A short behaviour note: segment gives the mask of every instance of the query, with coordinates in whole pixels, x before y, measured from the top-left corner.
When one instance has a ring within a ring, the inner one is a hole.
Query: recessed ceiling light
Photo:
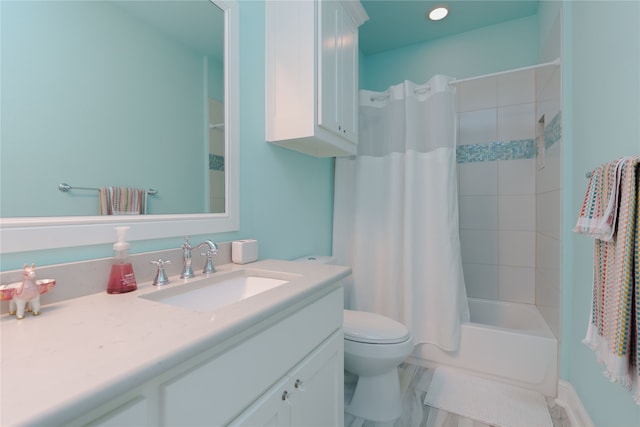
[[[431,10],[427,15],[430,20],[437,21],[445,18],[448,14],[448,10],[446,7],[440,6]]]

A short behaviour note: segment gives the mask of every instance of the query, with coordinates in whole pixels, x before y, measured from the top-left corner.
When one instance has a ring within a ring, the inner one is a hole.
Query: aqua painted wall
[[[333,201],[333,160],[310,157],[266,143],[264,136],[265,117],[264,96],[264,1],[241,0],[240,5],[240,175],[240,228],[239,232],[193,237],[208,237],[220,242],[249,237],[259,239],[259,258],[272,258],[291,259],[310,254],[331,254],[331,240]],[[24,262],[34,262],[39,265],[45,265],[112,256],[111,244],[71,249],[2,254],[0,261],[2,271],[20,268]],[[133,253],[179,247],[182,238],[133,242],[131,249]]]
[[[240,1],[241,34],[240,45],[241,76],[240,95],[241,120],[240,131],[241,135],[240,220],[242,236],[257,238],[260,243],[260,257],[289,259],[314,253],[327,255],[331,253],[331,239],[333,203],[333,160],[315,158],[269,144],[265,142],[264,27],[264,1]]]
[[[591,302],[591,291],[593,260],[593,243],[591,239],[571,232],[577,218],[588,182],[584,174],[601,164],[621,156],[640,153],[640,35],[640,3],[623,1],[592,2],[588,1],[564,1],[564,50],[565,66],[563,72],[565,151],[563,167],[563,182],[566,195],[563,200],[563,315],[563,339],[561,356],[562,376],[572,384],[597,427],[625,427],[640,426],[640,407],[634,403],[630,394],[620,385],[611,383],[602,375],[603,367],[596,363],[596,357],[581,341],[585,336]]]
[[[443,74],[458,78],[466,78],[536,64],[538,56],[537,16],[532,16],[436,40],[431,42],[421,43],[365,57],[364,62],[365,69],[364,82],[359,85],[366,90],[382,91],[391,85],[407,80],[422,84],[435,74]]]

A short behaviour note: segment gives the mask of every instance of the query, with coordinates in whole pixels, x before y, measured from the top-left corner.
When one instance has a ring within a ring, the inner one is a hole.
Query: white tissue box
[[[251,239],[246,240],[232,241],[232,259],[233,263],[238,264],[244,264],[256,261],[258,258],[258,244],[257,240]]]

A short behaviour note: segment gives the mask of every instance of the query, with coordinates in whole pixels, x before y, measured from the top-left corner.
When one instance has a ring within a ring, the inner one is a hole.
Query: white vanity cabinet
[[[116,400],[104,404],[70,425],[121,426],[224,426],[228,425],[243,426],[273,425],[300,426],[341,426],[343,422],[343,337],[342,329],[343,295],[340,286],[336,283],[318,295],[312,295],[292,306],[286,307],[246,330],[174,367],[152,380],[133,388]]]
[[[349,155],[356,153],[358,132],[358,27],[368,18],[359,1],[306,0],[302,1],[280,1],[266,2],[266,140],[278,145],[318,157],[329,157]]]
[[[343,422],[343,347],[343,335],[341,331],[335,333],[310,355],[229,425],[233,427],[283,426],[305,426],[312,427],[341,426]]]
[[[129,401],[114,409],[105,409],[107,412],[86,424],[92,427],[111,427],[134,426],[144,426],[153,424],[149,418],[149,400],[141,396],[137,396]]]

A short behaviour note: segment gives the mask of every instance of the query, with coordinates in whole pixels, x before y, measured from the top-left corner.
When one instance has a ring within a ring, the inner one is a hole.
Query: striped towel
[[[99,189],[99,211],[100,215],[133,215],[146,213],[146,199],[147,195],[146,191],[142,189],[121,187],[104,187]]]
[[[586,336],[583,342],[595,352],[599,362],[606,366],[605,375],[613,381],[621,383],[630,389],[636,402],[640,405],[640,374],[638,368],[640,364],[640,353],[638,349],[640,342],[640,253],[640,172],[640,156],[623,158],[620,167],[620,181],[617,222],[614,226],[618,231],[610,241],[596,239],[594,251],[594,277],[591,314]]]
[[[596,168],[592,173],[579,217],[576,225],[572,231],[580,233],[587,234],[595,238],[606,241],[610,241],[613,237],[618,209],[618,203],[620,178],[621,168],[624,162],[622,158]]]

